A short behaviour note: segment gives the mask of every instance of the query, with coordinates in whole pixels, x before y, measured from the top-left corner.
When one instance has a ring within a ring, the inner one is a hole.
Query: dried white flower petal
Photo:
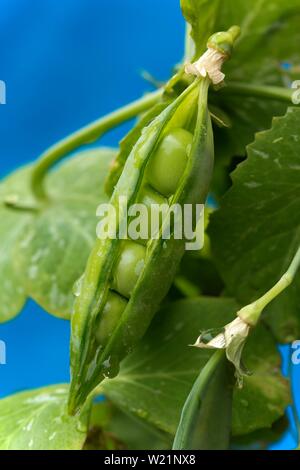
[[[231,341],[232,337],[238,335],[246,338],[248,336],[250,328],[248,324],[245,322],[239,317],[238,316],[235,320],[226,326],[225,327],[226,344],[228,345]]]
[[[227,57],[223,54],[213,48],[209,48],[196,62],[192,63],[187,63],[185,67],[185,72],[199,77],[200,76],[204,78],[208,75],[214,85],[217,85],[224,81],[225,75],[221,70],[223,64]]]
[[[203,334],[198,338],[194,346],[205,349],[224,349],[228,347],[234,338],[234,337],[238,336],[246,339],[249,333],[250,328],[248,324],[244,322],[241,318],[238,317],[230,323],[225,326],[223,332],[217,335],[207,343],[203,341]]]
[[[244,366],[242,362],[242,354],[244,346],[250,330],[250,326],[239,317],[236,317],[231,323],[227,324],[221,332],[208,341],[206,339],[211,337],[213,330],[206,331],[199,337],[194,346],[203,349],[222,349],[226,350],[227,359],[235,366],[238,383],[240,387],[243,382],[243,375],[249,375],[249,371]]]
[[[226,347],[226,343],[225,332],[217,335],[217,336],[207,343],[203,341],[203,335],[199,335],[201,336],[199,337],[194,345],[195,347],[203,349],[225,349]]]

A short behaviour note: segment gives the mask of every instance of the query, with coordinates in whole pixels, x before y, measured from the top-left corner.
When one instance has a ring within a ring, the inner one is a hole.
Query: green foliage
[[[199,57],[206,49],[206,45],[209,38],[217,29],[215,27],[216,20],[220,3],[218,0],[180,0],[181,9],[187,21],[191,26],[191,33],[195,46],[196,54],[195,52],[195,57]],[[234,23],[231,22],[229,26],[230,26]]]
[[[297,65],[299,58],[299,48],[300,32],[298,27],[300,12],[300,0],[291,0],[287,2],[279,0],[181,0],[182,9],[185,16],[192,26],[192,35],[196,44],[197,58],[205,50],[208,38],[217,31],[225,31],[235,24],[241,27],[241,36],[238,40],[233,58],[226,66],[226,71],[231,80],[261,83],[267,83],[271,85],[283,84],[285,73],[280,67],[280,61],[289,61]]]
[[[87,413],[82,414],[83,424],[78,423],[78,418],[67,417],[66,410],[68,387],[59,385],[35,391],[18,394],[0,401],[0,448],[27,449],[82,448],[88,430],[87,447],[106,445],[118,448],[151,448],[150,441],[160,448],[169,448],[178,424],[181,409],[195,379],[213,352],[189,347],[200,331],[212,326],[217,328],[232,319],[238,305],[230,299],[199,298],[172,303],[159,312],[151,328],[139,347],[123,363],[120,374],[113,380],[105,380],[100,389],[122,412],[99,404],[94,409],[87,425]],[[234,390],[234,398],[232,432],[234,436],[240,436],[268,428],[282,416],[290,400],[288,383],[280,374],[280,358],[273,338],[265,328],[260,327],[255,332],[246,347],[244,360],[254,375],[246,378],[243,390]],[[212,388],[216,389],[222,404],[224,391],[220,383],[213,383],[205,400],[206,405],[196,428],[200,432],[195,434],[196,440],[201,435],[202,446],[209,445],[219,447],[226,435],[208,435],[208,429],[216,429],[219,422],[218,406],[213,406]],[[129,426],[138,430],[139,438],[135,437],[137,432],[126,430]],[[123,411],[132,416],[126,418]],[[14,420],[10,419],[13,411]],[[161,430],[158,435],[155,429]]]
[[[300,198],[299,186],[300,152],[299,128],[300,124],[300,109],[290,108],[284,117],[274,119],[272,129],[257,135],[255,142],[248,147],[248,158],[232,175],[233,185],[222,201],[220,209],[213,215],[210,231],[215,260],[226,284],[229,294],[233,295],[243,304],[249,303],[262,294],[273,285],[286,270],[300,242],[299,228]],[[294,284],[271,304],[265,313],[266,321],[272,328],[279,341],[288,342],[299,337],[300,331],[300,308],[299,275]]]
[[[13,319],[21,310],[27,298],[32,298],[49,313],[61,318],[72,318],[72,386],[57,385],[20,393],[0,400],[0,450],[143,449],[172,449],[182,449],[262,448],[282,435],[287,425],[284,414],[291,401],[289,380],[282,376],[276,342],[290,342],[300,336],[300,274],[288,280],[294,282],[280,295],[274,293],[259,325],[254,328],[246,324],[246,332],[242,339],[242,361],[252,374],[245,377],[241,389],[233,380],[234,370],[223,352],[192,347],[200,333],[219,331],[235,319],[241,308],[256,300],[272,288],[286,272],[300,244],[300,108],[290,106],[292,91],[288,89],[300,68],[300,0],[180,0],[191,34],[185,51],[195,51],[195,59],[205,52],[208,38],[215,32],[228,30],[233,24],[240,25],[242,34],[235,45],[232,58],[223,68],[226,77],[224,87],[212,88],[208,78],[195,80],[180,67],[165,87],[82,129],[49,150],[39,162],[20,168],[0,182],[0,323]],[[125,195],[136,202],[141,195],[150,197],[154,190],[162,192],[152,199],[179,203],[204,201],[209,190],[217,199],[219,208],[211,215],[203,251],[183,255],[184,247],[172,239],[168,244],[146,242],[121,253],[117,244],[96,240],[96,208],[111,196],[113,202]],[[75,154],[49,171],[61,158],[115,126],[143,112],[120,144],[120,150],[97,148]],[[210,185],[213,150],[211,118],[214,122],[215,164],[213,181]],[[176,154],[172,153],[170,131],[178,129]],[[67,409],[68,397],[72,413],[82,405],[81,415],[69,416]],[[94,404],[90,401],[97,393],[106,396],[103,402]],[[231,344],[242,336],[234,332]],[[174,278],[174,283],[164,301],[165,295]],[[290,64],[287,71],[282,62]],[[299,255],[294,266],[296,273]]]
[[[19,393],[4,399],[0,400],[0,450],[80,450],[82,447],[86,438],[87,426],[87,415],[82,414],[81,418],[68,416],[66,409],[66,402],[68,390],[68,386],[64,385],[54,385],[56,386],[47,387],[32,391]]]
[[[29,180],[31,167],[24,167],[10,176],[3,180],[0,184],[0,215],[1,219],[0,230],[1,243],[0,254],[0,261],[1,265],[0,276],[0,322],[4,322],[9,320],[18,314],[24,305],[26,298],[26,293],[21,281],[22,278],[19,271],[17,261],[15,257],[15,246],[18,239],[24,236],[24,231],[32,219],[31,212],[23,212],[10,208],[7,204],[8,201],[14,201],[18,199],[30,202]]]
[[[73,285],[82,273],[95,238],[95,229],[97,221],[95,215],[97,206],[107,200],[103,186],[109,165],[115,153],[112,149],[97,149],[80,153],[64,163],[46,177],[46,186],[52,200],[36,210],[28,210],[27,207],[35,207],[36,203],[30,189],[30,179],[32,166],[25,167],[8,177],[1,183],[0,190],[2,221],[0,230],[2,246],[1,274],[3,282],[0,283],[0,297],[1,301],[0,320],[5,321],[19,313],[27,296],[32,298],[50,313],[67,319],[72,311],[73,295]],[[7,206],[6,201],[16,201],[16,208]]]
[[[31,297],[50,313],[68,319],[72,309],[74,284],[82,274],[90,251],[95,239],[97,220],[95,216],[96,210],[99,204],[107,201],[103,186],[107,173],[109,165],[115,153],[112,149],[98,149],[80,153],[64,163],[55,171],[49,174],[46,184],[51,200],[27,227],[22,239],[18,245],[16,253],[26,292]]]
[[[300,56],[299,52],[300,34],[299,24],[300,18],[300,0],[285,1],[279,0],[181,0],[182,8],[186,18],[193,26],[192,35],[196,41],[197,57],[204,51],[207,40],[212,33],[219,30],[227,30],[233,23],[241,26],[241,36],[238,41],[232,58],[224,67],[227,84],[237,82],[259,84],[278,85],[289,88],[292,79],[296,79],[295,72],[300,62]],[[231,129],[216,129],[216,155],[217,165],[213,189],[216,195],[222,194],[230,184],[227,175],[232,157],[237,156],[244,156],[246,146],[251,143],[256,132],[269,128],[271,124],[272,117],[284,114],[287,105],[276,100],[253,96],[246,99],[226,92],[215,93],[211,100],[229,115],[231,122]],[[281,67],[282,62],[291,64],[287,71]]]
[[[212,328],[219,328],[233,319],[238,306],[233,300],[224,298],[197,298],[189,300],[182,300],[165,306],[158,314],[145,338],[130,356],[124,361],[119,374],[115,379],[105,381],[102,386],[104,393],[119,407],[147,421],[157,428],[174,435],[179,421],[181,409],[194,381],[213,352],[206,350],[200,350],[189,346],[195,341],[200,332]],[[290,400],[287,381],[280,375],[280,357],[276,349],[276,345],[270,333],[261,326],[253,334],[245,350],[244,361],[253,374],[245,379],[243,389],[234,392],[233,435],[247,434],[254,430],[271,426],[283,413]],[[250,397],[256,396],[255,401]]]
[[[170,449],[172,444],[169,435],[160,432],[153,428],[149,427],[145,421],[125,413],[116,407],[107,399],[96,404],[92,407],[88,436],[85,444],[84,449],[97,449],[101,448],[110,449],[118,449],[141,450],[146,449],[151,450]]]

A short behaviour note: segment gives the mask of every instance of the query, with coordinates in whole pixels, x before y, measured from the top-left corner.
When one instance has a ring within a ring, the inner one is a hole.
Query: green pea
[[[120,256],[114,269],[113,282],[113,289],[128,299],[137,282],[145,263],[146,251],[145,247],[137,243],[130,241],[125,241],[122,246]]]
[[[153,188],[164,196],[168,197],[175,193],[178,187],[179,182],[184,172],[187,162],[193,139],[193,135],[189,132],[180,128],[176,128],[171,131],[163,138],[156,151],[149,163],[147,174],[148,179]]]
[[[142,192],[140,198],[141,203],[146,207],[147,211],[147,218],[142,217],[141,224],[148,227],[147,234],[147,239],[140,241],[147,243],[148,240],[155,234],[151,232],[152,215],[154,220],[153,223],[154,227],[153,228],[158,232],[162,224],[163,216],[163,205],[166,209],[168,206],[168,200],[147,186]]]
[[[127,305],[127,301],[122,297],[114,292],[110,291],[103,310],[101,316],[98,326],[95,333],[96,339],[99,344],[104,344],[111,335],[119,321],[121,316]]]

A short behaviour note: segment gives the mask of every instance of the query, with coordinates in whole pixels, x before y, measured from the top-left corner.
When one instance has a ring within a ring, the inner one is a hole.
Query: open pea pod
[[[98,239],[91,254],[77,293],[72,321],[71,360],[72,379],[69,406],[72,413],[78,410],[92,390],[106,377],[113,377],[118,373],[120,361],[131,351],[136,343],[142,338],[159,306],[169,289],[185,249],[186,239],[175,239],[174,232],[170,217],[162,221],[159,233],[156,239],[144,240],[120,240],[118,236],[124,220],[128,219],[127,208],[119,201],[126,200],[129,207],[136,202],[141,202],[147,205],[162,203],[183,205],[188,204],[196,205],[205,202],[211,179],[213,164],[213,138],[211,122],[207,105],[209,79],[197,79],[145,129],[130,154],[110,202],[119,214],[117,221],[111,220],[108,224],[115,224],[117,236],[115,240],[108,237]],[[163,236],[167,230],[171,234],[168,240]]]
[[[185,226],[178,238],[176,214],[173,218],[174,207],[182,209],[187,205],[193,209],[192,224],[194,230],[198,222],[196,204],[205,204],[212,176],[214,155],[213,134],[211,120],[207,102],[210,83],[219,84],[224,78],[221,68],[222,63],[230,57],[233,44],[239,33],[239,27],[233,27],[227,32],[218,33],[209,39],[207,52],[194,64],[189,64],[185,70],[197,76],[193,83],[143,129],[129,156],[110,200],[110,205],[114,210],[110,211],[105,224],[108,228],[105,236],[99,235],[88,261],[85,272],[77,289],[72,324],[71,353],[71,370],[72,376],[69,399],[69,413],[78,412],[90,393],[106,378],[112,378],[118,374],[120,362],[143,336],[171,285],[186,247],[186,233]],[[126,229],[127,240],[123,240],[124,230],[133,215],[130,211],[138,202],[148,209],[139,222],[141,229],[140,238]],[[159,226],[155,233],[143,235],[143,226],[151,225],[154,217],[153,207],[167,207],[167,211],[158,214]]]

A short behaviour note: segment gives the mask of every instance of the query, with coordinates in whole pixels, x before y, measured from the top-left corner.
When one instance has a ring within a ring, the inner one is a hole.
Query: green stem
[[[174,283],[175,287],[187,298],[193,298],[197,297],[201,295],[201,291],[198,287],[198,286],[194,284],[188,279],[184,276],[179,276],[179,275],[175,278]]]
[[[259,320],[263,310],[268,304],[272,301],[292,283],[294,279],[300,265],[300,247],[299,247],[288,269],[278,282],[265,294],[260,298],[251,304],[243,308],[238,312],[238,316],[251,326],[255,326]]]
[[[292,102],[292,96],[295,90],[288,88],[272,86],[268,86],[256,84],[248,84],[240,82],[228,82],[226,86],[218,92],[227,95],[233,95],[262,98],[279,101],[291,104]]]
[[[43,201],[48,200],[44,184],[44,178],[50,168],[57,162],[71,152],[83,145],[93,142],[98,139],[106,132],[124,122],[140,114],[153,106],[159,99],[164,91],[160,89],[145,96],[99,119],[77,131],[48,149],[40,158],[37,162],[33,170],[31,180],[31,186],[33,193],[38,200]]]
[[[199,408],[199,404],[202,396],[205,390],[213,376],[216,369],[221,360],[223,359],[225,352],[224,350],[217,350],[211,357],[197,378],[187,399],[183,408],[179,425],[175,437],[172,450],[185,450],[189,448],[190,436],[192,435],[195,422],[195,417]]]

